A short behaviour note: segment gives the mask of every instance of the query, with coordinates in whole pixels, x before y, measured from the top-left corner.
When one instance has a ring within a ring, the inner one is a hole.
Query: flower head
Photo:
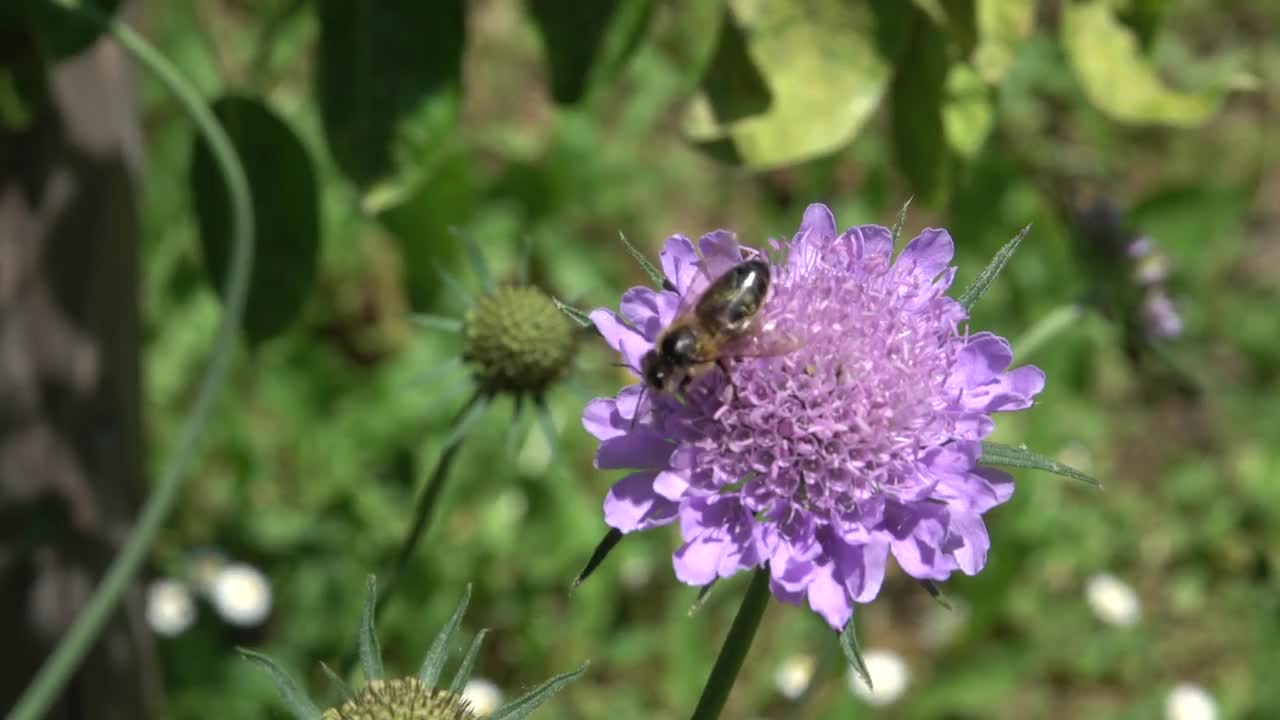
[[[910,242],[895,260],[891,231],[879,226],[858,226],[839,234],[829,209],[813,204],[792,240],[773,244],[787,258],[771,266],[771,289],[755,321],[755,337],[788,337],[792,350],[768,357],[726,357],[730,378],[717,369],[700,375],[678,397],[630,385],[613,398],[594,399],[584,411],[583,425],[600,440],[596,466],[635,470],[613,486],[604,503],[605,522],[624,533],[678,522],[684,542],[674,555],[675,574],[685,583],[699,585],[768,563],[773,594],[787,602],[806,602],[838,630],[848,623],[854,602],[868,602],[878,594],[890,553],[908,574],[926,580],[944,580],[955,570],[974,575],[985,565],[989,540],[981,515],[1012,496],[1011,476],[980,464],[981,440],[993,430],[992,412],[1026,409],[1044,386],[1044,374],[1034,366],[1007,370],[1013,356],[1006,340],[989,333],[967,334],[965,308],[944,295],[954,277],[952,240],[945,231],[929,229]],[[671,291],[634,287],[622,296],[621,315],[600,308],[590,315],[598,330],[635,372],[661,332],[696,302],[711,280],[746,258],[764,258],[761,252],[740,246],[732,233],[716,230],[694,244],[679,234],[668,239],[660,257]]]
[[[415,676],[387,681],[375,680],[366,684],[358,694],[337,707],[326,709],[321,720],[475,720],[476,716],[471,710],[468,702],[459,695],[443,690],[432,689]]]
[[[541,395],[570,365],[574,352],[574,336],[568,321],[544,292],[532,286],[502,286],[480,295],[466,317],[464,333],[465,343],[464,358],[471,363],[477,384],[488,392]]]

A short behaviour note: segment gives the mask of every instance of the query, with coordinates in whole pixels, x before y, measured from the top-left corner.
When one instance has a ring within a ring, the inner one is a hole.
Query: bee
[[[795,343],[786,342],[768,347],[747,347],[745,341],[755,333],[757,316],[765,301],[771,279],[769,263],[761,259],[750,259],[735,265],[711,282],[695,302],[687,305],[657,337],[653,348],[641,358],[641,373],[647,389],[658,392],[675,393],[684,390],[690,382],[713,366],[717,366],[729,377],[726,358],[779,355],[795,349]]]

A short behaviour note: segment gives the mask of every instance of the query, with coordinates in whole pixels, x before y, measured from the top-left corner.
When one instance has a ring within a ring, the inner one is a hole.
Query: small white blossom
[[[473,713],[480,717],[487,717],[500,708],[503,700],[503,694],[497,685],[491,681],[483,678],[471,678],[465,685],[461,693],[463,698],[470,702]]]
[[[875,649],[863,652],[862,656],[874,687],[868,687],[858,672],[852,666],[847,671],[847,682],[853,694],[869,705],[876,706],[885,706],[891,704],[900,698],[910,684],[911,673],[907,662],[898,654],[890,650]]]
[[[1165,708],[1165,720],[1217,720],[1218,716],[1217,705],[1212,696],[1201,686],[1190,683],[1182,683],[1173,688],[1166,697]]]
[[[802,696],[809,686],[816,670],[816,660],[810,655],[801,653],[788,656],[779,665],[775,671],[773,678],[775,687],[780,694],[789,700],[795,700]]]
[[[186,584],[178,580],[163,577],[150,583],[146,591],[145,617],[148,625],[156,634],[166,637],[174,637],[184,632],[194,623],[197,613],[194,597]]]
[[[232,563],[223,568],[214,582],[210,599],[218,614],[229,623],[243,627],[254,627],[264,622],[270,613],[273,600],[270,580],[259,569],[244,563]]]
[[[1140,599],[1133,587],[1114,575],[1103,573],[1091,577],[1086,584],[1085,593],[1088,604],[1093,613],[1103,622],[1118,627],[1130,627],[1136,624],[1141,616],[1141,604]]]

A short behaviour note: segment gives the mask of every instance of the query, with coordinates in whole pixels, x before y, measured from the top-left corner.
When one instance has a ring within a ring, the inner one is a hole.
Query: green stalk
[[[1071,303],[1055,308],[1041,318],[1019,337],[1012,346],[1015,353],[1014,365],[1024,362],[1039,349],[1063,332],[1076,327],[1085,315],[1085,308],[1079,304]]]
[[[719,718],[755,635],[770,597],[769,583],[770,573],[766,566],[755,571],[742,603],[729,631],[691,720],[714,720]]]
[[[248,181],[231,142],[198,92],[158,50],[125,24],[75,0],[49,0],[69,12],[76,13],[103,26],[120,45],[169,89],[208,143],[227,184],[233,212],[233,247],[224,296],[224,310],[211,352],[194,401],[133,530],[90,599],[54,652],[44,663],[11,712],[8,720],[37,720],[46,715],[115,610],[179,497],[187,468],[226,379],[248,291],[253,243],[253,217]]]

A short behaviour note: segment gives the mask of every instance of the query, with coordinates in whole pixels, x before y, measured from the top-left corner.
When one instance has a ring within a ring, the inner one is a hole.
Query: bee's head
[[[641,360],[641,371],[644,382],[654,390],[664,392],[673,392],[678,384],[678,372],[677,368],[670,359],[660,354],[656,348],[646,353]]]

